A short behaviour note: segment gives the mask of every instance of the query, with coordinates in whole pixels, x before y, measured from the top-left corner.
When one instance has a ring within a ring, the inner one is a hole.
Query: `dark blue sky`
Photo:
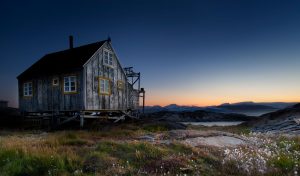
[[[147,92],[147,103],[151,105],[156,104],[164,105],[169,103],[203,105],[219,104],[225,102],[252,101],[300,101],[300,1],[255,0],[217,1],[212,0],[202,1],[153,0],[117,1],[113,0],[65,1],[24,1],[2,0],[0,8],[0,62],[0,99],[8,99],[13,106],[17,106],[17,83],[16,76],[26,69],[45,54],[68,48],[68,35],[73,34],[75,46],[86,44],[106,39],[108,35],[112,37],[112,42],[123,66],[134,66],[136,70],[142,72],[142,83]]]

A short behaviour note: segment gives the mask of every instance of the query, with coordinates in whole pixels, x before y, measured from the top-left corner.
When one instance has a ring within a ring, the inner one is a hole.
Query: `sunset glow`
[[[166,105],[171,104],[204,106],[245,101],[266,102],[300,102],[300,25],[299,20],[300,16],[299,3],[290,1],[283,4],[282,1],[243,1],[232,3],[228,3],[224,1],[190,1],[184,2],[176,1],[136,1],[132,4],[119,1],[86,2],[84,5],[78,2],[72,4],[59,2],[60,6],[51,2],[20,2],[19,7],[8,1],[0,7],[2,19],[0,54],[1,63],[0,68],[0,100],[9,100],[11,106],[18,107],[18,93],[16,76],[29,67],[46,53],[68,49],[68,38],[70,34],[74,35],[74,47],[106,39],[109,35],[123,67],[133,66],[135,70],[141,72],[141,82],[146,91],[146,105]],[[40,13],[41,5],[45,10]]]

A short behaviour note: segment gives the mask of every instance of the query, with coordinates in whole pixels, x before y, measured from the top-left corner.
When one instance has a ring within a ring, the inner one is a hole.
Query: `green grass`
[[[193,169],[188,171],[183,171],[179,168],[187,168],[190,163],[189,159],[195,152],[193,148],[177,143],[172,143],[167,145],[163,144],[152,144],[147,142],[135,141],[134,140],[124,141],[128,136],[123,139],[119,136],[115,137],[116,133],[109,135],[108,131],[104,133],[95,131],[57,131],[59,132],[49,133],[45,135],[40,135],[35,133],[17,134],[1,137],[0,144],[0,175],[11,175],[15,176],[22,175],[38,176],[43,175],[73,175],[75,172],[80,175],[93,175],[97,173],[100,175],[136,175],[141,171],[154,175],[156,174],[160,175],[164,173],[194,173]],[[132,136],[139,134],[150,133],[145,131],[135,131],[129,131]],[[122,130],[118,128],[115,128],[120,134]],[[125,128],[125,131],[130,130]]]
[[[167,131],[168,129],[166,125],[162,124],[147,124],[149,125],[144,125],[142,129],[148,132],[160,132]]]
[[[278,151],[279,153],[278,157],[272,158],[269,162],[269,164],[276,168],[277,172],[282,174],[293,173],[294,170],[297,169],[299,170],[299,166],[298,168],[294,167],[297,165],[300,166],[300,159],[299,157],[300,155],[296,156],[293,152],[298,151],[299,153],[300,149],[300,138],[298,137],[289,138],[285,136],[280,136],[277,140],[278,145],[279,147]]]
[[[79,164],[75,162],[70,160],[65,156],[48,156],[38,155],[27,153],[21,150],[12,150],[0,148],[0,171],[1,175],[5,176],[18,175],[59,175],[66,173],[71,173],[76,170],[76,168],[80,166]]]
[[[172,144],[168,145],[168,150],[173,153],[178,154],[192,154],[193,152],[192,148],[182,144],[178,143],[170,143]]]
[[[59,131],[43,135],[29,132],[11,133],[11,135],[0,136],[0,176],[22,176],[64,175],[79,175],[83,176],[100,175],[162,175],[166,174],[173,175],[179,174],[196,175],[248,175],[245,172],[240,170],[235,162],[222,164],[223,150],[211,147],[191,147],[175,141],[169,141],[164,144],[144,142],[135,140],[137,136],[148,134],[161,134],[166,132],[167,128],[164,124],[143,124],[139,125],[133,124],[120,124],[98,131]],[[274,158],[268,162],[271,169],[266,175],[281,175],[294,172],[295,158],[283,152],[280,158]],[[288,146],[290,151],[300,151],[300,137],[290,138],[281,137],[276,140],[281,151]],[[247,133],[248,129],[241,126],[228,128],[224,127],[189,127],[190,129],[203,130],[217,130],[237,133]],[[252,175],[258,174],[253,171]]]
[[[200,171],[201,167],[197,168],[194,167],[195,164],[200,164],[203,166],[207,164],[213,164],[214,159],[210,158],[210,155],[205,155],[202,159],[203,152],[199,153],[199,152],[194,151],[194,149],[185,145],[177,143],[173,143],[169,145],[158,145],[152,144],[145,142],[118,142],[106,141],[98,144],[96,149],[89,156],[84,163],[92,163],[88,160],[97,161],[97,163],[101,163],[101,161],[105,161],[106,164],[102,164],[86,166],[91,172],[98,171],[107,171],[107,167],[114,168],[120,172],[131,175],[136,175],[138,171],[143,171],[149,174],[156,174],[160,175],[165,173],[180,174],[186,173],[193,174]],[[203,162],[199,163],[195,161],[201,157]],[[209,168],[207,165],[203,170]]]
[[[292,171],[294,167],[295,160],[292,157],[285,154],[281,154],[280,156],[279,154],[279,158],[275,158],[269,162],[272,164],[276,167],[283,171]]]
[[[78,135],[76,131],[70,131],[72,132],[68,132],[64,134],[58,139],[60,144],[63,145],[67,145],[80,146],[88,144],[88,141],[83,138],[79,135]]]
[[[136,167],[140,167],[141,166],[146,162],[150,160],[155,160],[162,157],[164,155],[166,155],[166,150],[153,145],[153,144],[141,142],[126,143],[106,142],[102,142],[97,145],[96,151],[100,153],[105,155],[105,154],[119,159],[122,163],[123,164],[127,163],[127,161]]]

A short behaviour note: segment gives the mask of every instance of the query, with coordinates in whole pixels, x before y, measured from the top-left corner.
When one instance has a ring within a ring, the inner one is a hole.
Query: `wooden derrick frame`
[[[142,113],[144,113],[145,101],[145,92],[144,88],[141,88],[140,85],[141,78],[140,80],[141,75],[140,72],[135,72],[133,71],[133,67],[127,67],[125,68],[124,69],[124,70],[129,82],[133,87],[133,90],[132,91],[138,90],[138,98],[142,98]],[[133,93],[130,94],[133,95]]]

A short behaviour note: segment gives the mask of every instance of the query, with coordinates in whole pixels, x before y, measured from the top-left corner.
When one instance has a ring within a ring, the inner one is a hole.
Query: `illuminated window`
[[[28,83],[24,83],[23,90],[23,95],[26,96],[32,96],[33,91],[32,90],[32,82],[26,82]]]
[[[110,93],[110,80],[106,78],[99,78],[99,94],[102,95],[100,94],[109,95]]]
[[[72,93],[76,92],[76,87],[77,89],[76,84],[76,76],[67,76],[69,77],[64,77],[64,92],[67,93]]]

